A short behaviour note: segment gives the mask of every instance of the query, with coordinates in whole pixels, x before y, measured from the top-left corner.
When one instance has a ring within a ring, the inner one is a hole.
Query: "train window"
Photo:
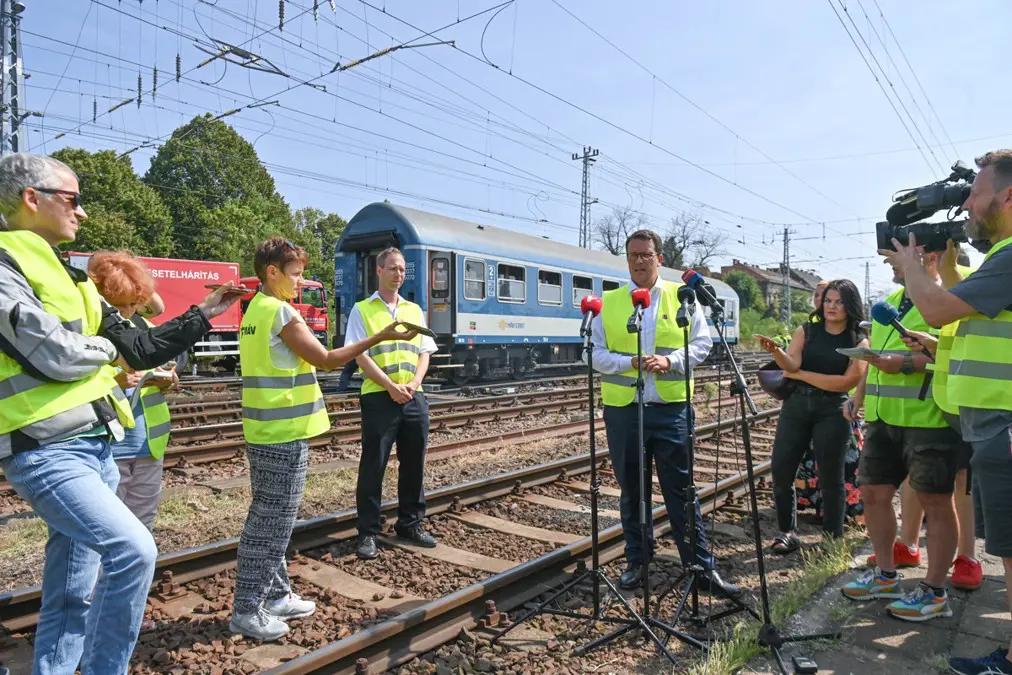
[[[562,276],[560,272],[539,270],[538,275],[538,303],[544,305],[561,305],[563,292],[562,285]]]
[[[604,292],[605,292],[619,288],[622,285],[618,282],[606,280],[603,280],[602,284],[602,288]]]
[[[435,258],[431,260],[430,281],[431,297],[435,299],[445,299],[449,297],[449,260],[445,258]]]
[[[592,278],[573,275],[573,295],[572,302],[574,307],[580,307],[583,297],[593,294],[593,282]]]
[[[484,261],[472,259],[465,259],[464,264],[464,298],[468,300],[484,301],[486,298],[486,287],[485,274],[486,266]]]
[[[498,295],[500,302],[515,303],[524,303],[526,300],[526,286],[525,281],[526,271],[524,267],[508,265],[499,263],[497,269]]]

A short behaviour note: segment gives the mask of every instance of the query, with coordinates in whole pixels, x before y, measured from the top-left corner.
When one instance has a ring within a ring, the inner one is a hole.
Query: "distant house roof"
[[[735,270],[746,272],[755,278],[762,284],[769,284],[778,285],[783,283],[783,274],[781,268],[763,268],[734,259],[732,266],[726,266],[721,268],[722,275]],[[813,291],[819,277],[811,272],[792,269],[789,283],[792,290]]]

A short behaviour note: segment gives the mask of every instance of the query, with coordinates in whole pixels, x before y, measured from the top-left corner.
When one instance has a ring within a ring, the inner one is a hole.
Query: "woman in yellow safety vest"
[[[337,369],[382,341],[414,339],[415,331],[402,332],[398,321],[367,339],[328,352],[308,328],[297,310],[288,302],[296,297],[309,258],[302,248],[280,237],[272,237],[256,248],[253,267],[262,287],[247,307],[240,329],[240,360],[243,384],[243,427],[249,461],[252,503],[240,540],[233,606],[230,630],[260,640],[277,640],[290,630],[285,620],[309,616],[315,611],[315,604],[291,592],[286,566],[285,555],[300,505],[308,466],[309,439],[322,435],[331,428],[328,413],[316,376],[316,368]]]

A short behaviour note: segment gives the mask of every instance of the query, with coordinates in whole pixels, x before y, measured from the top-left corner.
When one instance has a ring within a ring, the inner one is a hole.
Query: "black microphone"
[[[722,307],[716,298],[712,287],[705,283],[704,278],[695,271],[690,269],[683,272],[681,279],[688,287],[694,291],[699,302],[705,306],[710,307],[711,311],[722,312]]]
[[[696,292],[686,284],[678,288],[677,295],[680,305],[676,317],[676,326],[683,328],[688,327],[690,319],[695,312]]]

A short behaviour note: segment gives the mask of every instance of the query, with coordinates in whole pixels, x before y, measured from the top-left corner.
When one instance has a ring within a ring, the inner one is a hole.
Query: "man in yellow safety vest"
[[[972,241],[989,241],[992,246],[978,270],[947,290],[936,284],[925,269],[912,234],[907,247],[894,240],[895,251],[883,251],[905,275],[907,292],[929,325],[939,327],[959,321],[949,356],[945,399],[958,408],[963,437],[974,448],[971,463],[974,488],[980,494],[986,553],[1003,558],[1006,586],[1012,585],[1012,491],[1012,312],[1012,149],[987,153],[976,160],[979,170],[963,208],[970,214],[965,231]],[[955,658],[949,661],[953,671],[965,675],[1012,675],[1007,645],[981,658]]]
[[[692,479],[688,470],[688,433],[693,420],[691,381],[687,392],[684,379],[685,337],[675,321],[680,304],[676,294],[681,283],[668,282],[658,275],[663,259],[660,236],[649,230],[639,230],[628,236],[625,246],[631,283],[604,293],[603,308],[592,324],[594,368],[601,373],[601,391],[610,458],[621,489],[620,510],[624,533],[627,565],[619,580],[620,587],[631,590],[641,583],[642,565],[649,564],[653,550],[643,551],[639,515],[639,452],[646,452],[646,485],[651,484],[652,464],[656,460],[659,483],[683,564],[698,564],[705,572],[699,579],[699,589],[729,596],[738,594],[738,588],[720,578],[715,569],[716,560],[709,550],[697,500],[695,512],[697,523],[695,542],[686,541],[688,526],[685,490]],[[631,294],[637,288],[650,289],[650,305],[643,313],[642,338],[644,385],[644,449],[638,446],[637,370],[637,335],[626,328],[634,309]],[[697,302],[689,325],[689,367],[693,367],[704,360],[713,345],[701,303]]]

